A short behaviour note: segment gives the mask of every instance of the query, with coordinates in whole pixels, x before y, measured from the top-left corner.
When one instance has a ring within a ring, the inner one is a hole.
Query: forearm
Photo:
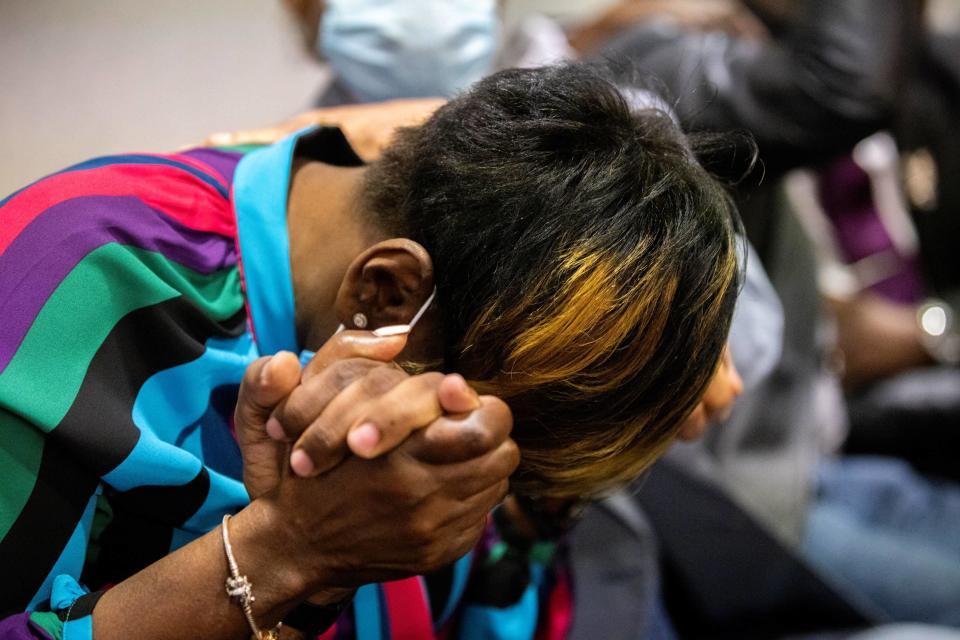
[[[163,638],[201,637],[212,640],[250,638],[250,630],[241,608],[226,595],[224,584],[229,572],[219,527],[204,536],[153,564],[107,591],[97,604],[93,614],[94,639],[107,640],[136,637]],[[254,618],[261,628],[270,629],[314,588],[300,573],[284,546],[277,522],[273,521],[269,511],[254,503],[231,519],[229,533],[240,572],[248,577],[253,586],[255,600],[252,605]]]

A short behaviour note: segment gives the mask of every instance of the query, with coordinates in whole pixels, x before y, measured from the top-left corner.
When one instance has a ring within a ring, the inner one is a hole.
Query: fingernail
[[[453,380],[454,384],[457,386],[459,391],[465,393],[473,391],[466,382],[464,378],[459,374],[453,373],[455,374],[449,374],[449,378]]]
[[[379,443],[381,438],[381,434],[379,428],[375,425],[371,423],[363,423],[349,433],[347,439],[348,445],[353,452],[359,455],[370,455]]]
[[[449,376],[454,380],[456,385],[459,387],[459,391],[473,399],[479,407],[479,396],[473,388],[465,380],[462,375],[454,373]]]
[[[404,325],[392,325],[379,328],[373,331],[373,334],[378,337],[387,337],[408,334],[411,329],[410,325],[402,324]]]
[[[290,463],[291,467],[296,474],[302,477],[307,477],[314,471],[314,465],[308,454],[307,454],[301,449],[297,449],[292,452],[290,459]]]
[[[273,356],[269,356],[262,368],[259,377],[259,381],[262,386],[265,386],[269,384],[270,372],[269,374],[270,365],[273,360]]]
[[[280,422],[276,418],[271,416],[266,423],[265,430],[270,438],[280,441],[285,439],[285,433]]]

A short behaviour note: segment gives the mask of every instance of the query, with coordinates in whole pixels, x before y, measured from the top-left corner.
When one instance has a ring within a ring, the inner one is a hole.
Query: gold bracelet
[[[259,628],[254,619],[251,605],[255,600],[252,590],[252,585],[246,575],[239,574],[239,569],[233,554],[228,532],[228,523],[231,517],[228,513],[223,518],[221,527],[224,548],[229,568],[230,575],[226,578],[225,587],[227,595],[240,606],[253,633],[252,637],[256,640],[279,640],[279,633],[282,623],[269,630],[263,630]]]

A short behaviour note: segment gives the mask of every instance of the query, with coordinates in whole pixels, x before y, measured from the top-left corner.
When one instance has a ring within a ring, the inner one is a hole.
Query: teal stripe
[[[179,440],[183,430],[200,419],[207,410],[210,400],[210,390],[222,385],[240,383],[247,366],[257,358],[250,334],[246,333],[238,338],[211,337],[206,341],[204,353],[197,359],[159,372],[150,377],[139,390],[132,412],[133,422],[142,429],[148,429],[163,441],[173,444]],[[201,451],[193,451],[199,456]]]
[[[215,471],[207,467],[210,483],[210,488],[204,502],[194,515],[184,523],[183,528],[188,532],[198,537],[214,529],[221,522],[224,513],[235,513],[250,503],[250,498],[242,482]]]
[[[51,598],[54,580],[57,576],[68,575],[78,579],[82,571],[84,565],[99,493],[99,489],[91,497],[80,521],[57,560],[28,606],[26,610],[35,610],[38,606]]]
[[[530,581],[521,598],[516,604],[504,608],[473,605],[467,605],[461,613],[459,640],[534,640],[539,614],[539,589],[544,577],[544,567],[531,561],[530,566]]]
[[[439,630],[450,618],[453,614],[460,602],[466,589],[473,558],[472,550],[454,564],[452,582],[448,599],[442,612],[434,626],[435,630]]]
[[[89,593],[74,577],[63,574],[54,577],[50,606],[52,610],[67,610],[74,605],[77,600]],[[64,624],[62,639],[67,640],[92,640],[92,617],[88,615]]]
[[[93,640],[92,621],[92,615],[88,615],[82,618],[70,621],[64,624],[63,631],[63,640]]]
[[[355,624],[357,640],[388,640],[389,631],[383,630],[383,603],[381,587],[377,584],[368,584],[359,588],[354,599]]]
[[[237,338],[211,338],[206,341],[204,353],[197,359],[159,372],[149,378],[139,390],[132,412],[133,421],[141,432],[141,437],[127,458],[102,479],[118,491],[127,491],[135,487],[147,485],[173,486],[189,483],[199,471],[204,454],[201,447],[176,446],[181,433],[202,418],[208,407],[210,399],[210,390],[225,384],[239,384],[247,365],[256,358],[249,333]]]
[[[136,487],[147,486],[180,486],[188,484],[200,473],[202,463],[196,456],[162,440],[148,430],[140,430],[140,435],[134,447],[119,465],[102,477],[103,481],[117,491],[128,491]]]
[[[215,471],[207,466],[210,482],[210,487],[204,502],[192,516],[180,527],[175,528],[171,539],[170,552],[174,551],[207,533],[219,525],[225,513],[235,514],[250,503],[250,499],[245,487],[241,482]]]
[[[291,273],[287,224],[287,201],[293,155],[298,139],[316,128],[309,128],[297,132],[275,144],[249,153],[240,160],[235,172],[233,188],[238,238],[250,315],[260,355],[271,355],[282,350],[298,352],[294,312],[294,296]]]

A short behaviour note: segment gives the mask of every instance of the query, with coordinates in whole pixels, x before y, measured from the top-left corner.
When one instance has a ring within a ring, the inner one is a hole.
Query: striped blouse
[[[286,221],[286,201],[293,154],[340,165],[361,164],[337,128],[302,131],[276,144],[256,149],[196,149],[172,155],[139,154],[112,156],[86,161],[40,180],[0,201],[0,568],[0,638],[91,638],[91,613],[100,589],[116,583],[217,526],[224,513],[240,511],[249,501],[241,480],[242,462],[230,425],[239,383],[247,365],[258,357],[284,349],[297,352]],[[441,603],[431,602],[423,578],[361,588],[352,607],[324,637],[390,638],[497,637],[511,624],[507,637],[533,637],[541,595],[534,580],[521,602],[509,608],[469,607],[461,602],[473,558],[469,555],[444,574]]]

